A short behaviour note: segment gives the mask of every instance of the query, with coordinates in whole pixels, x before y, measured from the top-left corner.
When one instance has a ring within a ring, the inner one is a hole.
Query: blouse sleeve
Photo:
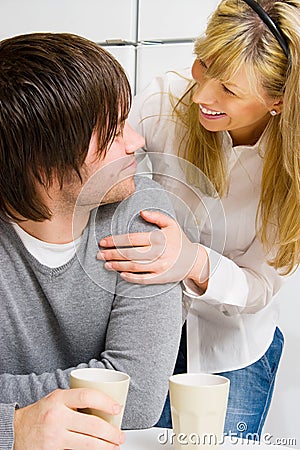
[[[206,248],[209,256],[210,268],[210,273],[208,287],[206,291],[202,294],[194,283],[189,280],[185,280],[184,284],[185,290],[185,294],[199,301],[203,301],[214,306],[225,314],[229,315],[242,314],[252,314],[264,308],[272,299],[278,291],[284,282],[284,278],[272,267],[267,263],[261,244],[256,237],[246,252],[233,259],[228,258],[211,249]]]

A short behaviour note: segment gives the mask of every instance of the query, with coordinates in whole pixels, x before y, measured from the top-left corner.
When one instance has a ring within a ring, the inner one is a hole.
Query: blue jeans
[[[257,439],[261,434],[262,430],[270,405],[274,388],[274,384],[276,375],[284,344],[284,338],[279,328],[276,328],[273,340],[270,346],[264,355],[256,362],[251,365],[241,369],[233,371],[218,373],[230,379],[230,387],[227,412],[224,431],[225,435],[231,435],[243,438],[251,438],[253,433],[253,439]],[[183,328],[183,334],[174,373],[181,373],[186,371],[186,350],[184,353],[184,347],[186,344],[185,331]],[[169,395],[168,395],[160,418],[156,426],[166,428],[172,428]]]

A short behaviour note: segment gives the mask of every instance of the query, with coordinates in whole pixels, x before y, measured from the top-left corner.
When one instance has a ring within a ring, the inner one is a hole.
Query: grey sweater
[[[65,265],[53,269],[39,263],[26,249],[11,225],[0,220],[0,346],[0,450],[13,449],[13,422],[15,405],[23,406],[33,403],[55,389],[69,387],[69,372],[76,367],[104,367],[125,372],[132,377],[123,422],[123,428],[146,428],[155,424],[160,415],[168,388],[167,380],[174,367],[181,330],[181,289],[179,285],[135,285],[124,282],[116,273],[106,271],[102,263],[96,259],[99,240],[107,235],[150,230],[155,227],[143,221],[139,215],[140,209],[156,209],[172,214],[170,203],[166,195],[157,184],[146,178],[136,177],[136,194],[121,203],[102,206],[92,212],[76,255]]]

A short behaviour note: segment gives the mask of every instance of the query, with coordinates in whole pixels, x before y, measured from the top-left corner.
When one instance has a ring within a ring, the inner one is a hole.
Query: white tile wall
[[[288,440],[294,440],[295,444],[291,441],[289,447],[300,449],[300,431],[299,418],[300,396],[300,372],[299,357],[300,335],[299,319],[300,317],[300,268],[286,282],[286,283],[279,292],[277,297],[281,305],[280,326],[285,338],[285,345],[282,360],[280,365],[270,412],[263,431],[279,439],[283,439],[283,445]]]
[[[136,41],[137,12],[137,0],[1,0],[0,5],[0,39],[18,34],[41,31],[62,32],[70,32],[84,36],[97,42],[109,39],[121,39],[131,41]]]
[[[190,67],[194,59],[193,48],[194,46],[192,42],[179,42],[175,43],[145,44],[139,44],[137,48],[137,60],[136,83],[136,91],[138,92],[142,90],[156,75],[161,74],[169,70],[177,70],[186,67]]]
[[[168,40],[170,39],[177,40],[191,39],[200,34],[206,27],[207,18],[214,10],[220,0],[139,0],[138,37],[139,41],[158,39],[161,40]]]
[[[126,73],[131,85],[133,94],[135,92],[136,80],[136,45],[125,44],[127,45],[104,45],[104,48],[112,54],[119,62],[123,67]]]

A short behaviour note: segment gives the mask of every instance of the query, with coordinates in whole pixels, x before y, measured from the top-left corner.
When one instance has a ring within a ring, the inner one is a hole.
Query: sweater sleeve
[[[139,285],[128,283],[119,278],[117,285],[115,300],[107,331],[106,344],[107,350],[101,355],[103,359],[110,361],[114,368],[128,373],[132,377],[123,422],[123,428],[131,428],[134,423],[135,428],[151,427],[156,423],[160,416],[168,389],[168,378],[173,372],[178,349],[182,322],[182,291],[179,284],[147,285]],[[117,214],[120,219],[113,226],[113,234],[122,234],[126,232],[149,232],[158,227],[144,221],[139,215],[140,206],[142,200],[143,208],[159,210],[172,216],[171,204],[162,188],[151,180],[145,178],[142,183],[144,188],[140,191],[137,184],[137,191],[129,200],[123,214]]]
[[[17,405],[15,404],[4,404],[0,403],[0,450],[12,450],[14,443],[14,415],[15,409]]]
[[[181,290],[179,286],[174,287],[170,284],[165,285],[145,286],[143,295],[138,294],[139,289],[134,285],[130,285],[124,281],[120,280],[107,332],[106,350],[102,353],[102,358],[108,361],[115,368],[131,375],[131,381],[123,421],[123,428],[127,429],[134,428],[147,428],[155,425],[160,416],[168,389],[168,378],[172,375],[178,349],[181,324]]]

